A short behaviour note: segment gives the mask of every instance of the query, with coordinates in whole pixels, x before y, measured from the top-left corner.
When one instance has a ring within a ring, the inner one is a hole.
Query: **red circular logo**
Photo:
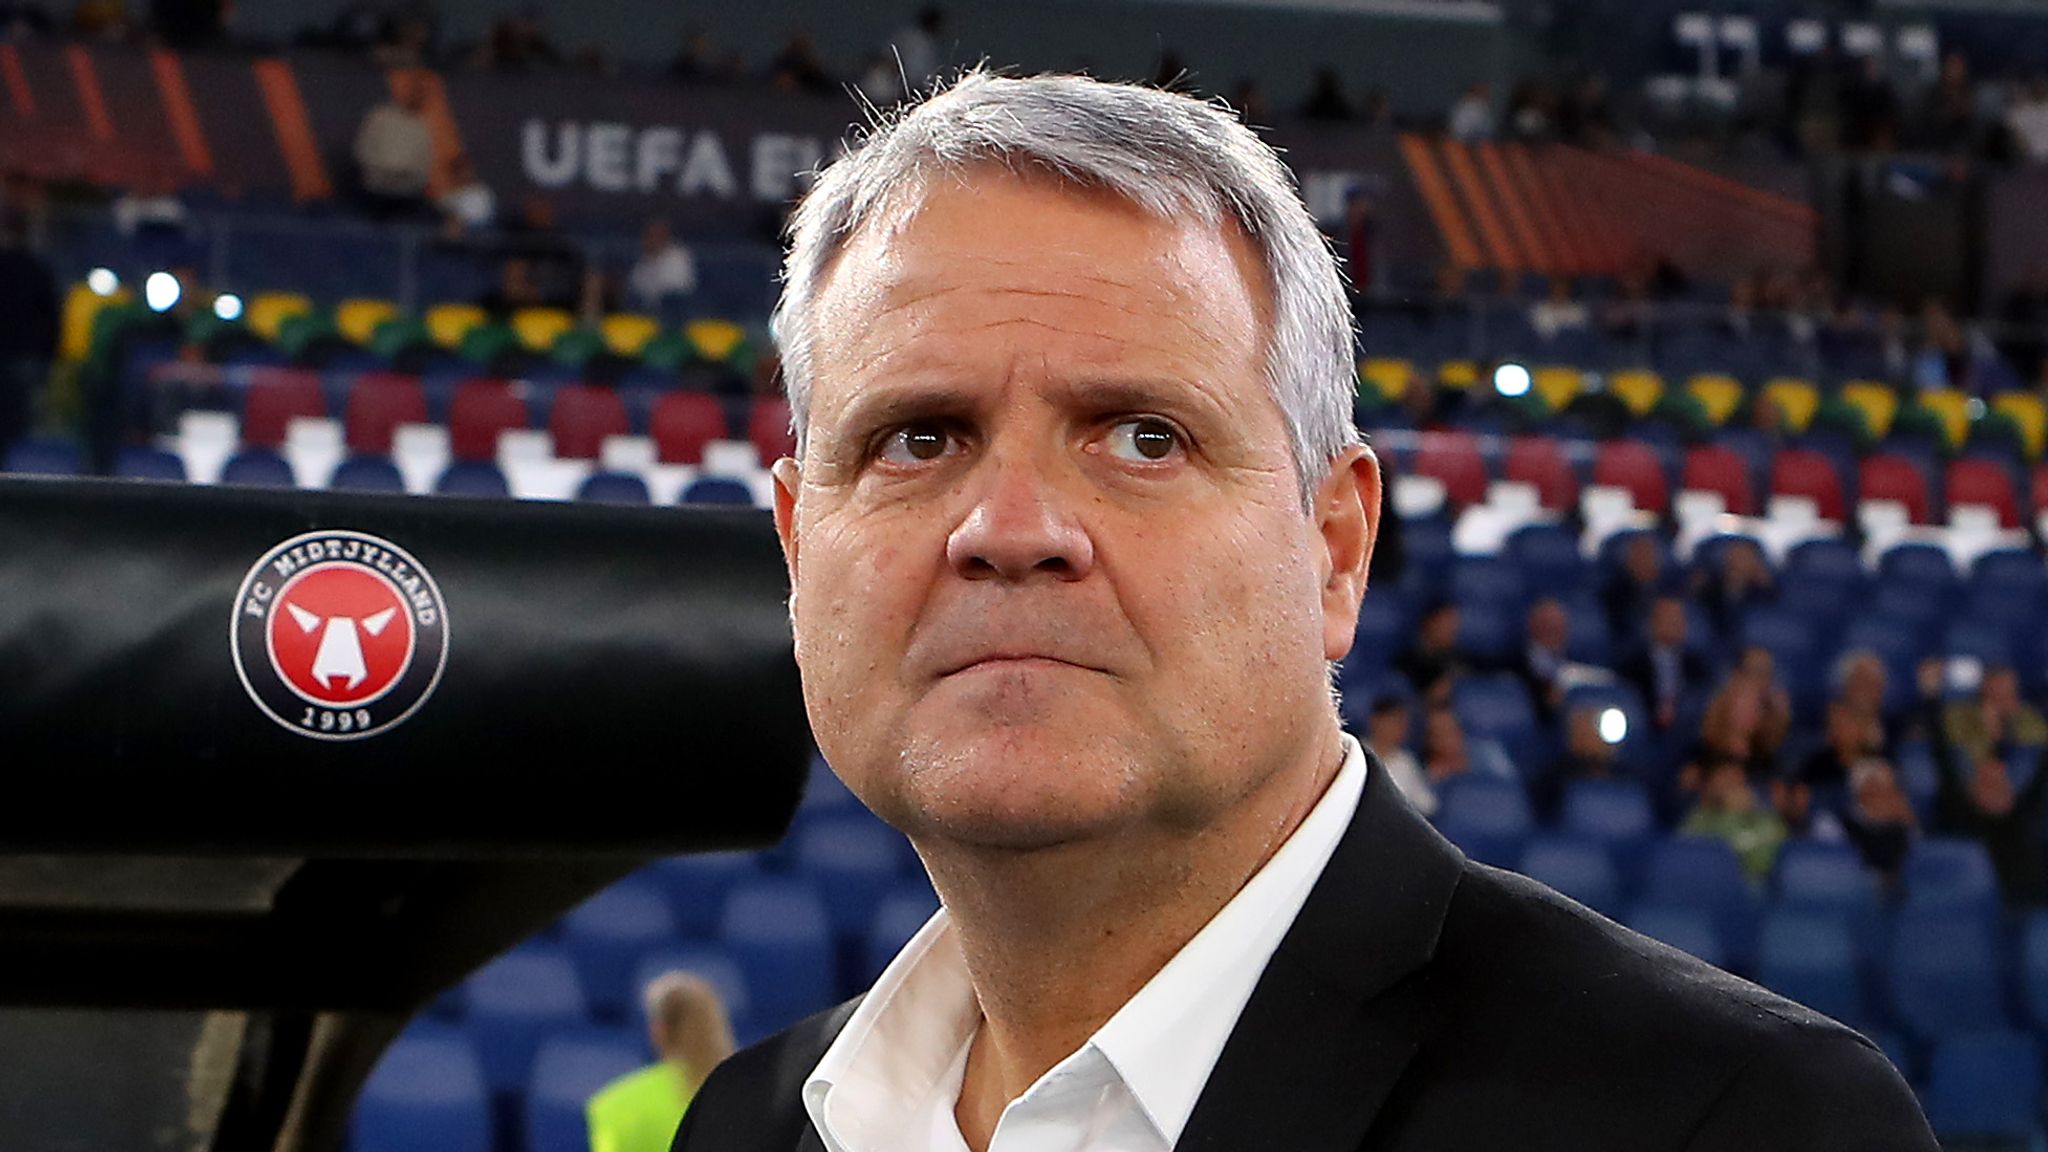
[[[415,646],[415,625],[398,589],[376,572],[354,563],[325,563],[303,569],[279,589],[265,634],[271,665],[293,692],[308,702],[329,707],[351,707],[376,700],[389,691],[407,669]]]

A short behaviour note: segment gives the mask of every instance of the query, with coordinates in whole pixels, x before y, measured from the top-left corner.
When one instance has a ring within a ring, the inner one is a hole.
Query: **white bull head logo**
[[[397,608],[388,608],[362,619],[338,616],[324,619],[294,604],[287,604],[286,608],[294,622],[308,635],[324,628],[311,670],[313,681],[331,687],[334,680],[345,679],[344,690],[352,690],[362,683],[368,676],[357,628],[374,638],[381,635],[396,616]]]

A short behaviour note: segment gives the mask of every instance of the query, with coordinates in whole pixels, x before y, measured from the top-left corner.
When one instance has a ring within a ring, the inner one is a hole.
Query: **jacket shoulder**
[[[672,1152],[793,1152],[811,1126],[802,1099],[803,1084],[861,1001],[856,998],[796,1024],[729,1057],[712,1072],[689,1105],[672,1146]]]

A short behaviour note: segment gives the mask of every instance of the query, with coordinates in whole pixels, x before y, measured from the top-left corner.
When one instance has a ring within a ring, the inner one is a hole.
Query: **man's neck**
[[[1225,819],[1193,835],[1148,831],[1113,842],[1092,842],[1027,853],[987,851],[955,845],[923,845],[926,861],[954,924],[984,1018],[972,1047],[956,1114],[971,1148],[983,1149],[1002,1110],[1047,1071],[1081,1047],[1185,945],[1272,857],[1313,809],[1343,765],[1343,749],[1333,732],[1299,766],[1282,769],[1232,808]]]

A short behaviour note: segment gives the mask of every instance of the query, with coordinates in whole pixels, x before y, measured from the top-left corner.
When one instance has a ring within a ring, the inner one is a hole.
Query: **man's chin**
[[[935,837],[960,844],[1016,851],[1044,849],[1111,836],[1141,818],[1142,773],[1124,748],[1090,742],[1078,744],[1049,733],[1008,728],[946,743],[944,754],[927,756],[912,751],[903,761],[902,794],[912,837]]]

